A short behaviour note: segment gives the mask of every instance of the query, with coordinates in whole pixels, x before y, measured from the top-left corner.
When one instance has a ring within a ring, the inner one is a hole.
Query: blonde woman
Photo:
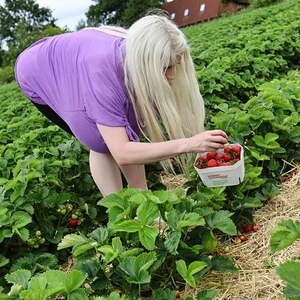
[[[182,32],[166,16],[149,15],[140,19],[127,30],[116,27],[87,28],[83,30],[42,39],[21,53],[16,63],[15,72],[17,81],[21,90],[36,106],[43,114],[63,129],[73,135],[90,150],[90,170],[93,178],[103,196],[116,192],[123,188],[120,171],[124,174],[129,186],[134,188],[147,189],[144,165],[160,161],[166,170],[172,169],[168,159],[176,156],[183,171],[187,171],[191,163],[191,155],[198,152],[213,151],[223,147],[227,142],[227,134],[220,130],[204,131],[205,111],[187,41]],[[149,142],[138,142],[141,135],[145,136]]]

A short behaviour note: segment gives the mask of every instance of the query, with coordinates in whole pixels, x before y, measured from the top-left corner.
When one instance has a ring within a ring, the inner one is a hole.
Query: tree
[[[154,0],[143,1],[139,0],[128,0],[127,3],[126,8],[122,16],[122,24],[126,26],[130,26],[132,24],[137,20],[142,17],[147,13],[151,13],[151,11],[162,7],[162,5],[160,1]]]
[[[86,14],[87,18],[87,22],[89,26],[98,26],[102,24],[104,25],[111,24],[118,24],[122,14],[124,11],[126,7],[126,2],[129,0],[93,0],[96,4],[90,6],[88,11]]]
[[[146,1],[136,0],[93,0],[96,4],[90,6],[88,12],[86,13],[88,26],[110,25],[129,26],[135,21],[145,14],[149,10],[153,8],[161,8],[162,4],[165,1],[159,0],[150,0]]]
[[[38,30],[43,31],[44,28],[49,25],[55,26],[56,19],[52,18],[52,13],[50,9],[41,7],[33,0],[5,0],[4,6],[0,6],[0,40],[6,40],[7,42],[14,43],[16,29],[20,21],[23,20],[25,23],[26,28],[25,29],[27,35]]]
[[[42,32],[39,28],[33,28],[32,34],[27,34],[27,25],[24,19],[21,19],[17,25],[15,29],[14,36],[14,40],[7,41],[7,46],[8,50],[4,52],[2,66],[10,66],[15,64],[16,59],[20,53],[32,44],[37,41],[44,37],[47,37],[63,33],[66,31],[58,27],[50,25],[46,26]]]
[[[76,27],[76,31],[80,30],[87,27],[87,24],[85,20],[84,19],[80,19],[77,24]]]

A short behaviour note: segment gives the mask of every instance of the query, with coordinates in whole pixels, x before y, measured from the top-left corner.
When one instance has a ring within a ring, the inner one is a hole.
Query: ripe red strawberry
[[[70,219],[69,221],[69,225],[72,227],[77,227],[78,223],[78,220],[76,219]]]
[[[197,168],[202,169],[206,167],[206,158],[202,156],[199,156],[196,160],[195,164],[194,164]]]
[[[217,164],[219,166],[231,166],[232,164],[232,162],[230,161],[224,162],[226,161],[218,161]]]
[[[227,162],[231,160],[231,158],[230,154],[226,153],[223,155],[224,162],[225,161]]]
[[[231,148],[231,149],[238,157],[240,155],[241,151],[241,147],[238,145],[233,145]]]
[[[225,154],[226,153],[230,153],[231,151],[231,147],[227,146],[225,146],[223,150]]]
[[[217,161],[214,159],[212,159],[208,161],[207,164],[208,167],[216,167],[217,165]]]
[[[216,154],[215,159],[217,161],[219,161],[223,159],[223,154]]]
[[[207,161],[208,161],[215,158],[215,157],[217,153],[215,152],[207,152],[206,157]]]
[[[243,231],[246,233],[252,232],[253,230],[253,226],[251,225],[246,225],[245,227],[244,225]]]
[[[260,228],[260,226],[256,223],[253,224],[253,229],[254,231],[258,231]]]

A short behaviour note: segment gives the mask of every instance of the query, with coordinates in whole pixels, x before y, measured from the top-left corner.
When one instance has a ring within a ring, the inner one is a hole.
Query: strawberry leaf
[[[137,211],[137,216],[140,222],[144,225],[146,225],[153,222],[155,218],[157,218],[159,215],[159,211],[158,206],[154,203],[148,200],[148,201],[143,202],[138,208]]]
[[[18,285],[22,286],[23,289],[27,289],[29,280],[30,280],[31,276],[31,272],[28,270],[21,269],[14,272],[10,273],[5,276],[6,281],[9,283]]]
[[[234,214],[227,211],[218,211],[211,214],[206,217],[206,221],[210,228],[213,229],[218,229],[223,232],[230,235],[236,235],[237,231],[236,227],[234,223],[230,218],[230,217]]]
[[[276,272],[281,279],[285,282],[288,288],[288,291],[294,290],[294,295],[297,294],[297,297],[300,297],[300,262],[298,261],[287,261],[276,268]]]
[[[278,226],[271,231],[271,241],[270,239],[271,250],[272,254],[287,247],[293,243],[296,240],[300,238],[300,222],[298,221],[293,222],[292,220],[284,220],[279,223]]]
[[[154,227],[149,227],[145,226],[139,230],[139,237],[142,244],[147,250],[153,250],[155,247],[155,242],[157,235],[158,237],[159,232],[158,228]]]

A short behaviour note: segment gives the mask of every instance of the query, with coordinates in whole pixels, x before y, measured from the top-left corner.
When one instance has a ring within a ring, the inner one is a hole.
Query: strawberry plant
[[[300,222],[291,220],[282,220],[271,232],[271,238],[270,242],[271,250],[272,254],[280,250],[284,249],[300,238]],[[283,295],[288,299],[300,299],[300,262],[298,257],[297,259],[284,262],[280,266],[276,268],[276,272],[279,277],[283,280],[286,285],[283,291]]]
[[[184,287],[195,285],[208,271],[235,271],[232,261],[223,253],[217,256],[219,241],[234,236],[242,243],[238,230],[245,238],[248,230],[243,231],[246,225],[251,225],[254,231],[260,228],[253,218],[253,212],[273,196],[278,194],[278,185],[291,170],[290,164],[299,162],[299,150],[300,134],[299,126],[300,96],[299,53],[300,4],[296,1],[289,1],[274,6],[241,13],[229,18],[221,18],[212,22],[183,29],[190,42],[201,92],[204,98],[207,112],[206,129],[222,129],[228,134],[230,143],[239,143],[244,148],[245,177],[237,186],[208,188],[203,185],[191,162],[191,171],[183,190],[169,193],[160,181],[161,169],[158,164],[147,165],[147,177],[151,191],[140,192],[129,189],[102,199],[90,176],[87,149],[43,117],[20,92],[15,82],[0,88],[0,104],[1,108],[0,133],[1,140],[0,149],[0,255],[2,298],[40,296],[61,293],[65,296],[87,295],[93,299],[122,299],[152,294],[154,300],[175,299],[178,288],[184,295]],[[72,290],[65,276],[55,272],[39,277],[37,273],[47,272],[65,261],[70,253],[76,259],[75,269],[80,269],[83,280],[77,281],[76,289]],[[293,261],[279,268],[278,273],[286,282],[285,294],[297,293],[299,288],[286,274],[298,272],[298,261]],[[209,159],[199,160],[199,166],[209,163],[212,168],[218,161],[227,163],[233,160],[232,154],[225,153],[219,154],[211,153]],[[70,289],[53,290],[53,285],[45,286],[52,274],[57,274]],[[275,235],[285,232],[290,242],[295,238],[296,226],[285,224]],[[201,291],[196,299],[213,299],[216,291]],[[158,226],[153,223],[159,217],[167,227]],[[44,294],[39,295],[36,286],[43,286]],[[176,157],[171,161],[177,173]],[[277,247],[288,244],[283,238]],[[84,284],[90,284],[92,289],[86,289]],[[121,293],[111,293],[115,288]],[[278,243],[279,236],[273,240]]]
[[[209,254],[215,253],[218,243],[216,235],[219,231],[229,235],[235,235],[237,231],[235,226],[230,218],[232,214],[227,211],[216,211],[199,205],[193,198],[183,198],[183,191],[140,191],[133,189],[125,189],[116,194],[109,195],[100,200],[98,204],[107,208],[109,220],[106,227],[102,226],[94,230],[87,236],[76,234],[66,235],[58,246],[59,250],[72,247],[72,253],[77,262],[75,267],[82,271],[88,272],[88,278],[94,291],[108,292],[112,287],[120,289],[122,293],[137,297],[153,291],[162,284],[174,289],[168,282],[164,282],[164,278],[173,278],[173,282],[180,285],[180,275],[188,285],[195,286],[196,282],[210,270],[236,272],[236,268],[229,257],[209,258]],[[159,224],[155,226],[156,218],[162,218]],[[186,269],[183,264],[190,264]]]

